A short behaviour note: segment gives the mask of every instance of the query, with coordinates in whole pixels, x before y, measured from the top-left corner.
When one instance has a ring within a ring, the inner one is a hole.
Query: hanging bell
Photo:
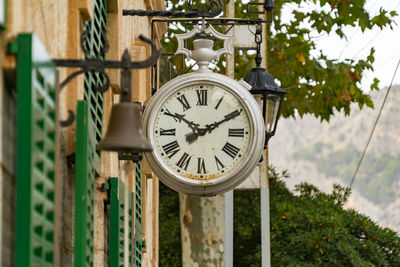
[[[151,145],[144,135],[143,132],[141,118],[141,112],[142,108],[140,103],[124,102],[116,104],[112,107],[111,115],[107,132],[105,138],[101,140],[97,147],[98,150],[103,150],[130,153],[152,151]]]

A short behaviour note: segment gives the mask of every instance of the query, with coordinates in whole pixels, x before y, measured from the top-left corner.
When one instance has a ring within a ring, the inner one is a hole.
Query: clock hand
[[[199,124],[197,124],[192,121],[190,121],[184,118],[185,116],[184,114],[180,114],[176,113],[173,114],[169,112],[165,112],[164,114],[172,117],[176,119],[180,122],[182,121],[186,123],[193,131],[197,129],[199,126]]]
[[[186,123],[193,130],[197,129],[199,126],[199,124],[197,124],[192,121],[190,121],[184,118],[185,115],[176,113],[173,115],[180,121],[182,121]]]
[[[164,114],[172,117],[180,122],[182,121],[186,123],[192,130],[192,132],[185,135],[186,137],[187,142],[190,144],[196,141],[198,137],[198,136],[202,135],[201,136],[205,135],[206,131],[206,129],[201,129],[199,128],[199,124],[197,124],[184,118],[185,115],[176,113],[173,114],[168,111],[167,110]]]
[[[207,132],[210,133],[214,130],[221,124],[224,122],[228,121],[235,118],[235,117],[239,116],[242,111],[243,110],[236,110],[226,115],[224,119],[220,121],[212,123],[213,124],[207,124],[206,127]]]
[[[200,128],[196,127],[193,129],[192,127],[193,132],[186,134],[186,141],[190,144],[194,142],[198,139],[199,136],[204,136],[207,132],[210,133],[221,124],[226,121],[233,119],[238,116],[240,115],[241,111],[237,110],[234,111],[226,115],[224,119],[218,122],[213,123],[205,126],[207,127],[205,128]]]
[[[184,118],[185,115],[176,113],[175,114],[169,113],[165,113],[165,114],[177,119],[178,119],[179,122],[183,121],[184,122],[192,129],[192,132],[185,135],[186,137],[187,142],[190,144],[196,141],[198,137],[198,136],[202,136],[205,135],[206,131],[206,129],[204,128],[199,128],[199,124],[195,123]]]
[[[197,128],[196,131],[194,131],[185,135],[186,137],[186,141],[190,144],[196,141],[198,137],[199,136],[203,136],[205,135],[207,131],[206,128]]]

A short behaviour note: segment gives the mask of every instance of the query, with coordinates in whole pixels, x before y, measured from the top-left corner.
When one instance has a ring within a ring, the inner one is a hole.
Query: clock
[[[215,195],[232,189],[245,180],[255,168],[261,157],[263,149],[265,134],[263,118],[259,107],[253,96],[248,91],[249,85],[242,81],[238,82],[229,77],[211,72],[203,71],[183,75],[171,80],[158,90],[156,94],[150,99],[143,116],[144,130],[153,148],[152,152],[146,153],[145,157],[156,176],[165,184],[176,191],[194,195]]]

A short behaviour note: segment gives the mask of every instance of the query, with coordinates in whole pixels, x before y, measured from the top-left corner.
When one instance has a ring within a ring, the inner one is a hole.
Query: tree
[[[374,49],[372,48],[368,57],[359,60],[351,59],[330,59],[321,51],[315,51],[316,45],[316,36],[312,36],[315,29],[319,35],[335,33],[342,38],[347,38],[343,31],[346,26],[358,28],[362,31],[376,27],[392,27],[393,19],[398,14],[394,11],[380,10],[378,15],[372,17],[365,8],[366,0],[275,0],[275,7],[273,23],[268,25],[268,70],[281,84],[282,88],[288,90],[281,112],[284,117],[307,114],[311,114],[322,120],[329,120],[335,109],[339,111],[344,110],[345,114],[349,114],[351,102],[358,103],[360,108],[367,106],[373,108],[373,103],[369,96],[361,90],[361,81],[366,70],[373,70],[372,64],[374,60]],[[237,52],[235,57],[236,65],[235,78],[244,78],[254,64],[253,56],[246,53]],[[185,27],[178,23],[170,28],[163,42],[163,48],[168,52],[174,53],[177,47],[174,35],[181,32]],[[297,6],[291,11],[294,18],[288,24],[281,21],[281,9],[289,4]],[[240,1],[235,1],[236,14],[240,14],[244,17],[252,17],[256,16],[244,12],[246,6]],[[170,0],[170,8],[174,10],[187,9],[186,3],[178,0]],[[173,58],[172,61],[175,65],[175,71],[181,71],[182,58]],[[224,73],[223,60],[216,65],[216,71]],[[378,78],[371,85],[371,90],[378,90]],[[306,4],[311,5],[312,9],[300,8]]]
[[[332,193],[328,194],[322,192],[312,185],[305,183],[297,185],[294,193],[290,192],[283,181],[288,176],[286,173],[278,174],[274,169],[270,167],[271,217],[271,244],[272,266],[400,266],[400,236],[395,232],[387,228],[380,227],[369,218],[353,210],[345,210],[343,206],[350,194],[350,189],[335,184]],[[260,236],[260,196],[258,191],[254,190],[235,191],[234,252],[234,266],[260,266],[261,259]],[[181,266],[181,262],[176,260],[180,255],[170,255],[172,249],[180,246],[180,230],[175,226],[179,224],[179,211],[170,204],[178,202],[178,194],[162,186],[160,198],[160,213],[160,264],[167,266]],[[168,251],[169,255],[165,255],[162,251]],[[169,228],[167,224],[171,224]]]
[[[160,183],[159,190],[159,197],[160,195],[159,204],[159,265],[162,266],[177,267],[182,266],[181,240],[180,235],[181,235],[179,213],[179,194],[165,186],[164,184]]]

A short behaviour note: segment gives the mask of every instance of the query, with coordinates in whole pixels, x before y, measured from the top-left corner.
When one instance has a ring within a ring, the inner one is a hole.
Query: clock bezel
[[[152,170],[159,179],[165,184],[176,191],[193,195],[214,195],[228,191],[234,188],[244,181],[253,171],[260,159],[263,151],[265,135],[264,120],[260,109],[254,98],[243,84],[227,76],[211,72],[209,73],[191,73],[180,76],[168,82],[160,88],[150,100],[145,109],[143,117],[144,131],[153,148],[152,152],[145,153],[145,157]],[[229,92],[237,98],[243,106],[249,120],[249,142],[247,150],[240,161],[232,171],[217,178],[208,180],[192,179],[183,176],[169,168],[162,158],[157,152],[155,141],[153,137],[155,119],[158,112],[167,99],[181,89],[195,85],[213,85],[218,86]]]

